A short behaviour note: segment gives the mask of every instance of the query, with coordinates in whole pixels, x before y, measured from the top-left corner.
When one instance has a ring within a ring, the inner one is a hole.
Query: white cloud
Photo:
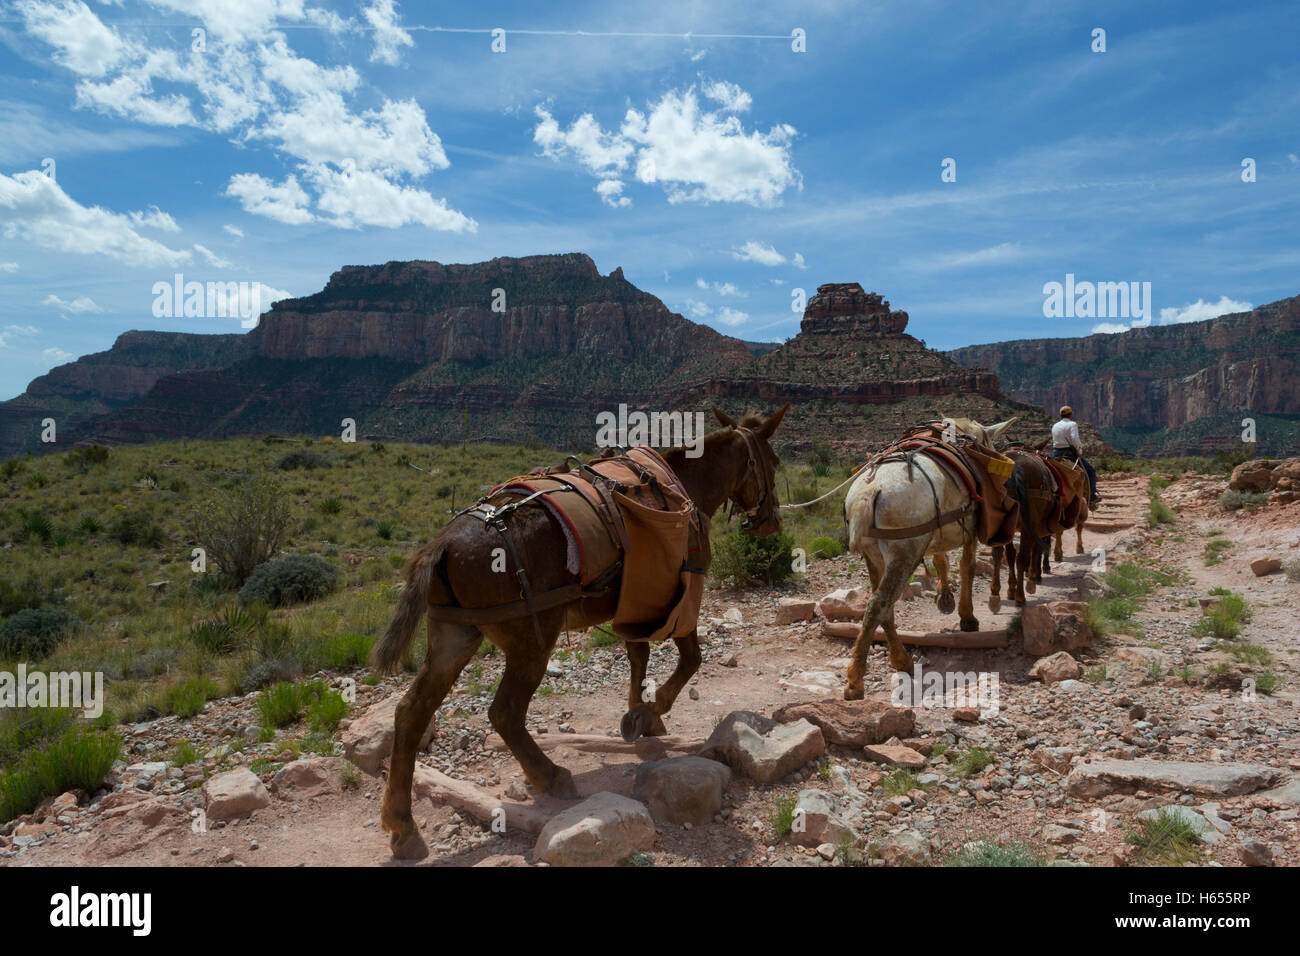
[[[168,232],[179,232],[180,228],[171,215],[162,211],[156,206],[151,206],[148,212],[134,211],[128,213],[131,220],[137,226],[152,228]]]
[[[696,300],[687,300],[687,309],[690,314],[697,318],[703,318],[712,314],[712,307],[704,302]]]
[[[710,283],[702,278],[697,278],[696,283],[697,287],[706,290],[711,290],[720,295],[725,296],[735,296],[742,295],[738,287],[731,283],[727,282],[714,282]]]
[[[1249,302],[1233,300],[1226,296],[1221,296],[1217,302],[1207,302],[1200,298],[1195,302],[1181,307],[1168,307],[1161,309],[1157,320],[1154,324],[1161,326],[1203,321],[1225,315],[1250,311],[1254,306]],[[1100,333],[1107,334],[1127,331],[1132,328],[1143,327],[1138,323],[1099,323],[1094,325],[1091,330],[1093,334]]]
[[[374,48],[370,58],[372,62],[380,62],[390,65],[399,65],[401,57],[401,48],[414,46],[414,42],[410,34],[401,28],[394,5],[393,0],[376,0],[362,10],[363,15],[374,31]]]
[[[58,309],[62,313],[80,314],[85,313],[101,313],[105,310],[87,296],[79,296],[69,302],[54,294],[48,294],[41,304]]]
[[[15,6],[24,19],[28,32],[53,47],[54,61],[84,76],[102,76],[122,59],[126,47],[115,33],[111,30],[80,0],[63,0],[59,2],[38,2],[34,0],[21,0]]]
[[[933,271],[993,265],[1019,260],[1024,255],[1019,242],[1008,242],[968,252],[945,254],[932,257],[920,267],[925,271]]]
[[[475,221],[448,207],[443,200],[434,198],[424,191],[395,184],[376,172],[347,167],[338,171],[324,164],[306,168],[306,174],[318,193],[317,205],[321,212],[333,217],[329,221],[340,227],[351,228],[361,225],[373,225],[394,228],[408,224],[417,224],[440,230],[460,232],[474,232],[478,228]]]
[[[19,264],[12,262],[0,262],[0,272],[13,273],[19,271]]]
[[[231,178],[225,194],[240,199],[246,210],[291,225],[321,220],[335,225],[420,222],[434,228],[464,229],[468,219],[411,182],[451,164],[417,101],[377,98],[375,108],[357,111],[347,101],[361,90],[362,78],[352,66],[325,67],[293,51],[279,25],[317,24],[336,34],[360,26],[330,11],[306,7],[304,0],[146,0],[151,6],[203,23],[206,49],[193,51],[189,43],[152,47],[103,22],[79,0],[21,0],[20,8],[30,34],[53,47],[55,59],[77,75],[77,106],[151,125],[195,127],[246,144],[264,140],[295,164],[296,170],[279,187],[257,173],[241,173]],[[413,44],[391,0],[371,0],[362,12],[375,40],[374,60],[397,63],[399,49]],[[386,181],[389,194],[400,196],[406,212],[329,215],[340,206],[338,180],[369,184],[377,177]],[[334,193],[309,196],[299,183],[325,183]]]
[[[749,110],[752,105],[752,97],[738,85],[725,81],[717,81],[706,84],[703,88],[703,92],[706,97],[720,104],[723,110],[734,112],[743,112]]]
[[[242,229],[230,224],[226,224],[221,228],[226,232],[237,239],[243,239],[245,235]]]
[[[732,326],[741,324],[749,319],[749,314],[729,307],[724,307],[717,313],[717,319],[724,324]]]
[[[631,205],[631,199],[621,195],[624,185],[620,180],[614,179],[602,180],[594,189],[599,194],[603,203],[615,208],[624,207]]]
[[[68,196],[59,185],[41,172],[33,170],[10,176],[0,173],[0,229],[7,238],[19,238],[44,248],[64,252],[105,255],[127,264],[139,266],[159,265],[172,266],[189,261],[191,254],[188,250],[175,250],[139,234],[131,217],[97,207],[84,207]]]
[[[234,264],[230,261],[220,257],[204,246],[196,243],[193,248],[201,254],[210,266],[220,269],[228,269]]]
[[[644,113],[629,108],[618,131],[605,131],[589,112],[582,114],[564,130],[545,107],[534,108],[539,121],[534,130],[534,140],[549,158],[558,159],[571,155],[592,174],[608,182],[630,166],[638,182],[660,185],[671,202],[742,202],[757,206],[775,205],[788,187],[802,188],[801,176],[793,164],[789,147],[797,130],[786,124],[774,126],[766,133],[746,132],[737,116],[725,113],[749,108],[751,97],[736,85],[717,81],[706,86],[705,96],[723,104],[717,112],[702,109],[694,87],[666,93]]]
[[[300,224],[313,221],[315,217],[308,208],[309,197],[299,184],[295,176],[290,175],[282,185],[277,185],[257,174],[243,173],[232,177],[223,195],[238,199],[244,211],[288,224]]]
[[[1253,307],[1252,303],[1232,300],[1226,296],[1221,296],[1218,302],[1212,303],[1199,299],[1195,303],[1175,308],[1161,308],[1159,316],[1159,325],[1165,325],[1201,321],[1227,314],[1250,311]]]
[[[51,347],[43,350],[41,354],[50,362],[59,363],[66,363],[75,359],[76,355],[57,348]]]
[[[750,240],[737,249],[733,249],[731,254],[736,260],[754,262],[761,265],[770,266],[776,266],[784,264],[788,261],[786,256],[777,251],[773,246],[758,241]]]
[[[35,327],[31,326],[24,326],[10,325],[0,332],[0,348],[8,348],[13,347],[7,337],[15,336],[28,337],[37,334],[39,330]]]

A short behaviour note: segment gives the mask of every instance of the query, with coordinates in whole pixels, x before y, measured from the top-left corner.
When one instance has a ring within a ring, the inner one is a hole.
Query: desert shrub
[[[206,702],[219,696],[219,690],[213,682],[204,678],[198,678],[168,687],[163,698],[163,708],[168,712],[183,718],[190,718],[201,712]]]
[[[958,851],[945,859],[943,865],[954,867],[1035,867],[1044,865],[1043,856],[1029,843],[1022,840],[1013,841],[1001,846],[986,840],[979,840],[965,845]]]
[[[32,810],[44,799],[71,790],[81,790],[92,793],[99,789],[121,752],[121,740],[114,730],[99,730],[79,720],[69,726],[59,738],[44,746],[27,751],[19,762],[10,769],[0,773],[0,819],[7,820]]]
[[[833,558],[842,554],[844,549],[838,540],[829,536],[819,536],[812,541],[809,548],[809,556],[813,558]]]
[[[150,515],[141,511],[129,511],[121,514],[109,525],[108,534],[122,545],[138,545],[155,548],[162,546],[164,539],[162,529],[155,523]]]
[[[257,706],[262,728],[271,730],[291,724],[301,719],[308,708],[331,692],[322,680],[317,680],[302,684],[280,682],[267,687],[258,698]]]
[[[1251,620],[1252,612],[1242,596],[1230,592],[1219,597],[1219,603],[1196,622],[1192,632],[1197,636],[1210,636],[1225,640],[1236,638],[1242,633],[1242,624]]]
[[[54,528],[50,519],[43,512],[31,511],[24,514],[19,530],[19,538],[28,541],[39,541],[45,544],[49,544],[54,534]]]
[[[257,567],[266,562],[277,552],[287,533],[290,518],[288,506],[279,484],[269,477],[259,476],[231,491],[222,493],[193,510],[187,518],[187,532],[238,586],[242,586]]]
[[[0,655],[36,659],[46,656],[51,653],[60,641],[80,623],[74,615],[59,607],[25,608],[5,619],[0,625]]]
[[[737,529],[723,537],[714,547],[710,572],[715,581],[723,587],[739,588],[758,583],[774,584],[786,579],[793,573],[791,550],[794,542],[790,535],[780,532],[760,538]]]
[[[277,461],[275,467],[285,471],[295,470],[300,468],[310,470],[317,468],[328,468],[332,465],[320,452],[300,450],[289,453]]]
[[[365,666],[375,639],[361,633],[325,634],[319,639],[303,642],[298,655],[305,670],[312,672],[320,669],[339,670],[348,670]]]
[[[333,590],[337,582],[337,569],[327,561],[315,555],[288,555],[257,566],[239,591],[239,598],[245,605],[259,600],[272,608],[319,598]]]
[[[83,535],[93,535],[98,533],[102,528],[101,524],[94,515],[87,514],[83,515],[76,526],[76,530]]]
[[[322,500],[318,506],[320,511],[323,515],[330,516],[339,514],[342,510],[342,503],[340,499],[332,497]]]
[[[313,732],[320,734],[331,734],[336,730],[339,723],[347,714],[350,708],[349,703],[336,691],[328,690],[308,706],[308,720]]]
[[[240,692],[247,694],[271,685],[283,682],[291,682],[301,676],[301,668],[296,660],[287,656],[261,659],[249,667],[244,673],[240,682]]]
[[[33,573],[29,572],[22,580],[0,576],[0,617],[11,615],[25,609],[38,607],[55,602],[56,598],[51,581],[47,578],[39,578]]]
[[[1255,492],[1232,490],[1227,490],[1219,499],[1219,505],[1228,510],[1238,510],[1242,508],[1253,508],[1261,506],[1267,502],[1269,495],[1265,492]]]

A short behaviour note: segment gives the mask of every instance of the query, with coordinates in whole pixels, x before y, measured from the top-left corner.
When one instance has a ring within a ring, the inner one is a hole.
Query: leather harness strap
[[[940,513],[939,499],[933,480],[924,469],[918,469],[926,479],[929,485],[934,503],[935,517],[919,525],[902,528],[880,528],[875,523],[875,504],[873,500],[871,524],[863,533],[866,537],[880,539],[899,539],[916,537],[934,531],[947,524],[964,519],[975,507],[975,499],[969,496],[965,506]],[[907,447],[913,433],[909,433],[909,437],[881,451],[869,461],[867,468],[872,474],[879,465],[891,461],[905,462],[908,466],[911,481],[915,455],[929,452],[928,444],[917,443]],[[931,453],[930,458],[943,466],[937,457]]]

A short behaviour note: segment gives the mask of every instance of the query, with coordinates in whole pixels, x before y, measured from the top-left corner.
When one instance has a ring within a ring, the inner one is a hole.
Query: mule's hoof
[[[945,590],[938,595],[937,600],[937,606],[941,613],[948,614],[953,612],[956,607],[956,601],[954,596],[951,591]]]
[[[999,613],[1001,605],[1001,600],[999,595],[990,595],[988,602],[988,607],[992,613]]]
[[[646,734],[649,728],[648,712],[642,708],[627,711],[620,722],[620,732],[623,740],[628,743],[633,742]]]
[[[1025,580],[1024,589],[1028,594],[1032,594],[1036,593],[1036,582],[1031,579]]]
[[[964,632],[977,632],[979,629],[979,621],[973,617],[971,618],[962,618],[960,622],[960,630]]]
[[[571,800],[577,800],[581,797],[574,783],[571,772],[564,768],[557,767],[551,786],[544,789],[549,795],[560,799]]]
[[[390,839],[390,849],[394,858],[406,860],[418,860],[423,859],[429,855],[428,847],[418,830],[412,829],[404,836],[394,833]]]
[[[865,696],[865,690],[863,685],[846,685],[843,692],[843,698],[846,700],[862,700]]]
[[[913,668],[913,663],[910,657],[905,652],[900,659],[895,659],[891,654],[890,661],[891,666],[897,671],[906,673],[910,673]]]

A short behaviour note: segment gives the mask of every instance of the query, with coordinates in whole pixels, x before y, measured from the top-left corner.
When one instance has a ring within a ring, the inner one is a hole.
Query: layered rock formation
[[[993,373],[963,368],[906,333],[908,316],[856,283],[823,285],[808,302],[800,334],[757,355],[746,343],[689,321],[628,282],[619,269],[603,277],[588,256],[569,253],[454,266],[421,261],[339,269],[317,295],[277,302],[244,337],[127,332],[111,350],[57,369],[33,383],[24,396],[1,406],[0,456],[42,448],[36,442],[40,417],[53,413],[59,422],[59,447],[76,440],[127,442],[269,433],[339,433],[343,418],[356,419],[359,438],[435,441],[535,442],[581,450],[593,446],[597,414],[618,408],[706,410],[714,402],[731,414],[793,402],[796,408],[782,431],[782,444],[798,451],[816,442],[840,446],[848,454],[878,447],[919,421],[953,414],[993,421],[1019,414],[1021,434],[1037,437],[1047,423],[1030,406],[1006,400]]]
[[[1093,422],[1113,446],[1145,454],[1191,454],[1242,448],[1243,418],[1254,418],[1259,450],[1278,455],[1300,451],[1300,393],[1295,386],[1300,367],[1300,299],[1299,295],[1240,313],[1201,322],[1133,329],[1126,332],[1065,339],[1039,339],[964,347],[946,354],[962,366],[991,369],[1011,395],[1054,413],[1061,404],[1072,404],[1077,420]]]

